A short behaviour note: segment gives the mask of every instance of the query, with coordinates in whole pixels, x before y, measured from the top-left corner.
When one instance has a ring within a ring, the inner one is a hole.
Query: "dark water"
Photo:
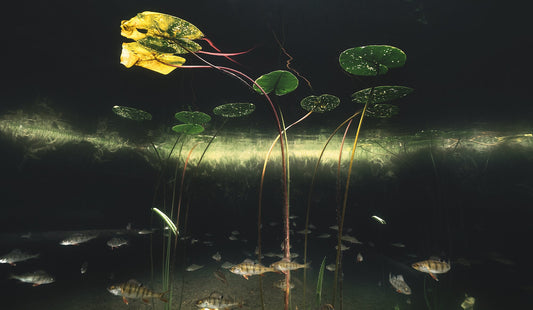
[[[317,227],[310,235],[307,306],[314,305],[314,292],[319,268],[324,256],[328,265],[335,261],[335,226],[342,201],[356,124],[352,124],[344,147],[338,180],[337,163],[343,128],[327,148],[310,195],[310,187],[317,158],[330,132],[360,108],[351,102],[350,94],[373,85],[401,85],[415,88],[414,94],[397,101],[401,114],[386,120],[365,119],[349,187],[344,232],[363,242],[344,252],[343,307],[349,309],[458,309],[466,294],[476,298],[474,309],[531,309],[533,287],[528,238],[533,233],[529,220],[533,214],[532,106],[528,95],[528,65],[523,52],[531,43],[526,9],[493,1],[260,1],[229,0],[184,2],[152,1],[63,2],[24,2],[5,17],[2,96],[0,108],[0,256],[16,248],[42,253],[40,258],[12,266],[0,265],[0,293],[8,309],[163,309],[161,301],[149,306],[136,301],[127,306],[104,289],[110,284],[135,278],[158,291],[161,287],[162,221],[149,210],[153,206],[169,211],[175,183],[179,185],[186,155],[196,142],[202,142],[192,154],[181,196],[176,185],[175,206],[181,197],[181,232],[199,243],[184,240],[178,244],[175,279],[175,297],[183,290],[182,308],[194,309],[194,302],[216,290],[245,301],[244,309],[260,309],[258,278],[247,281],[226,271],[227,287],[214,278],[212,273],[225,261],[236,263],[253,256],[257,241],[259,187],[264,157],[277,133],[271,110],[265,99],[246,88],[241,82],[214,70],[181,68],[165,76],[137,67],[129,69],[120,64],[121,43],[119,23],[147,10],[176,15],[198,26],[224,53],[255,49],[236,58],[241,66],[211,55],[209,61],[243,71],[254,79],[273,70],[290,70],[275,37],[293,58],[291,67],[311,81],[312,88],[301,78],[295,92],[275,98],[288,125],[306,114],[298,103],[306,96],[328,93],[340,97],[341,106],[328,114],[313,115],[288,132],[290,161],[290,205],[293,252],[303,261],[305,213],[309,202],[311,223]],[[406,65],[376,80],[349,76],[338,65],[339,54],[350,47],[382,43],[400,48],[408,55]],[[264,184],[261,216],[263,253],[280,253],[283,195],[278,144],[268,167]],[[187,109],[211,114],[214,107],[229,102],[254,102],[257,111],[247,117],[226,122],[215,116],[199,137],[179,140],[173,157],[166,163],[155,154],[166,156],[177,138],[169,128],[177,123],[173,113]],[[410,267],[412,263],[434,256],[451,261],[452,269],[436,281]],[[35,287],[9,279],[9,274],[44,269],[56,276],[56,283]],[[141,124],[119,119],[110,109],[117,104],[150,111],[153,121]],[[72,231],[99,230],[98,238],[80,246],[62,247],[58,242]],[[280,278],[275,273],[264,277],[267,310],[283,308],[282,294],[270,284]],[[402,274],[414,293],[410,296],[399,295],[388,282],[388,274]],[[303,309],[303,271],[294,271],[293,303]],[[131,240],[129,246],[112,251],[104,242],[121,231]],[[326,303],[332,300],[333,273],[326,270],[323,295]],[[129,222],[136,229],[152,227],[159,229],[152,237],[124,231]],[[211,136],[218,135],[199,167],[198,160]],[[205,266],[194,273],[182,271],[192,263]],[[84,260],[89,262],[88,274],[81,275],[79,269]],[[224,259],[217,263],[210,257],[219,250]],[[371,218],[374,214],[388,221],[384,226]],[[235,229],[241,233],[236,241],[227,239]],[[186,64],[203,64],[188,56]],[[365,259],[359,264],[354,259],[359,252]],[[155,271],[151,273],[151,248]],[[31,231],[31,239],[20,238]],[[330,238],[316,238],[326,232]],[[265,258],[266,265],[276,259]]]

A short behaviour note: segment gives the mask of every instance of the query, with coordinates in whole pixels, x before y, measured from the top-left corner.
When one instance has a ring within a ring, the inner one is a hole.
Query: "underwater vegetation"
[[[479,175],[485,175],[496,155],[516,148],[526,153],[533,147],[533,137],[530,132],[420,131],[410,134],[389,132],[378,128],[369,128],[368,118],[385,119],[398,114],[399,108],[390,102],[406,97],[414,89],[395,85],[381,85],[380,78],[390,70],[405,65],[407,55],[399,48],[387,45],[372,45],[350,48],[339,55],[339,65],[350,77],[359,76],[358,82],[366,86],[350,95],[354,110],[333,130],[298,131],[308,117],[324,117],[344,101],[335,95],[315,93],[310,81],[290,67],[288,60],[285,70],[275,70],[254,79],[235,69],[217,64],[203,57],[220,56],[235,63],[234,57],[247,52],[223,53],[191,23],[170,15],[153,12],[144,12],[121,23],[121,34],[132,41],[122,43],[121,63],[127,67],[138,66],[162,74],[169,74],[177,69],[212,69],[245,85],[251,94],[271,108],[276,133],[234,132],[226,127],[234,118],[247,117],[256,109],[251,102],[237,102],[220,105],[210,111],[176,111],[172,123],[154,130],[147,126],[152,120],[151,112],[131,107],[117,105],[109,108],[122,122],[139,129],[133,134],[119,130],[83,133],[60,121],[58,116],[18,112],[2,117],[0,127],[3,136],[19,146],[27,162],[70,145],[83,145],[80,151],[96,160],[112,158],[117,152],[134,153],[139,161],[147,161],[156,173],[151,205],[146,207],[146,217],[150,217],[149,249],[151,285],[145,286],[133,280],[108,287],[110,293],[121,297],[126,304],[135,299],[154,308],[177,309],[190,307],[204,309],[229,309],[239,307],[265,308],[278,300],[263,284],[271,282],[284,296],[275,309],[336,309],[351,308],[353,301],[346,303],[347,294],[353,293],[353,286],[347,289],[346,278],[368,276],[357,267],[373,260],[381,269],[380,287],[385,286],[402,304],[393,308],[411,308],[411,294],[418,307],[422,294],[424,305],[430,309],[443,309],[438,303],[448,297],[438,285],[449,285],[455,262],[427,255],[432,249],[398,261],[388,260],[383,248],[407,255],[406,249],[413,250],[399,240],[383,241],[384,231],[401,231],[390,217],[383,216],[376,206],[369,215],[358,208],[365,204],[394,203],[383,197],[385,193],[394,193],[412,203],[403,193],[411,189],[435,199],[436,204],[453,200],[443,185],[426,180],[445,180],[449,186],[464,186],[467,191],[488,191],[475,181]],[[225,241],[249,253],[231,257],[219,249],[203,256],[193,255],[198,242],[210,247],[214,241],[195,236],[200,227],[223,231]],[[257,214],[257,236],[229,230],[226,211],[215,210],[222,200],[232,205],[251,201],[253,206],[243,211],[235,211],[231,223],[249,221],[243,214]],[[304,79],[312,94],[301,99],[302,116],[293,123],[284,118],[285,96],[299,87],[299,78]],[[210,278],[201,280],[201,289],[188,290],[186,277],[212,267],[199,260],[205,256],[217,262],[218,270],[207,272]],[[11,251],[0,262],[11,263],[38,258],[38,254]],[[361,222],[375,232],[358,239],[350,233],[362,233]],[[204,227],[203,220],[208,216],[218,219],[220,227]],[[216,277],[218,285],[237,297],[210,291]],[[476,298],[465,296],[461,308],[472,309]],[[113,249],[129,246],[126,241],[117,239],[109,245]],[[217,52],[207,52],[194,40],[205,42]],[[199,61],[200,65],[185,66],[186,57]],[[325,225],[326,220],[335,225],[319,230],[311,223]],[[430,243],[430,237],[422,236],[418,244]],[[347,223],[347,213],[355,214],[353,222]],[[428,225],[438,226],[436,219],[428,218]],[[245,283],[246,290],[236,289],[236,283]],[[72,245],[87,242],[78,240],[61,244]],[[459,172],[447,168],[455,165],[462,167]],[[266,258],[277,258],[270,264],[265,264]],[[33,283],[52,283],[32,278]],[[343,146],[353,138],[351,147]],[[259,300],[249,307],[250,299]],[[160,268],[160,276],[156,276],[155,268]],[[323,248],[313,246],[323,241]],[[280,43],[284,55],[290,56]],[[393,212],[410,212],[407,208]],[[85,263],[81,274],[88,270]]]

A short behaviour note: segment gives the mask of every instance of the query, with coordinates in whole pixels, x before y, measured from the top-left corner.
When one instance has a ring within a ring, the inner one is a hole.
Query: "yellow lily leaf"
[[[165,75],[177,68],[174,66],[180,66],[185,63],[185,59],[170,53],[160,53],[152,50],[144,46],[137,42],[122,43],[122,51],[120,59],[122,64],[128,68],[136,65]]]
[[[193,40],[202,38],[204,35],[196,26],[182,19],[171,15],[147,11],[139,13],[128,21],[122,21],[121,26],[121,35],[134,40],[138,40],[148,36],[155,36],[162,37],[173,40],[180,39],[184,39]]]

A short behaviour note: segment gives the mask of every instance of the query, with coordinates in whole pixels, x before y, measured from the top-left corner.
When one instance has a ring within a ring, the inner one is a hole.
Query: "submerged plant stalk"
[[[341,241],[345,214],[347,203],[349,186],[354,159],[356,149],[359,135],[364,117],[368,105],[368,101],[364,107],[361,113],[360,119],[351,153],[350,162],[347,175],[347,179],[345,189],[343,203],[340,220],[338,232],[336,266],[334,277],[334,281],[333,296],[332,305],[335,306],[336,293],[338,281],[339,268],[340,264],[341,256]],[[372,96],[374,88],[372,88],[371,95]]]

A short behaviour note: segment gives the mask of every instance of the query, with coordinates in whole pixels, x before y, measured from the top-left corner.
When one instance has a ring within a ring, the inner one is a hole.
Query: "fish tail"
[[[166,291],[161,293],[160,293],[158,297],[160,300],[166,303],[168,303],[168,299],[163,296],[169,292],[169,290]]]

